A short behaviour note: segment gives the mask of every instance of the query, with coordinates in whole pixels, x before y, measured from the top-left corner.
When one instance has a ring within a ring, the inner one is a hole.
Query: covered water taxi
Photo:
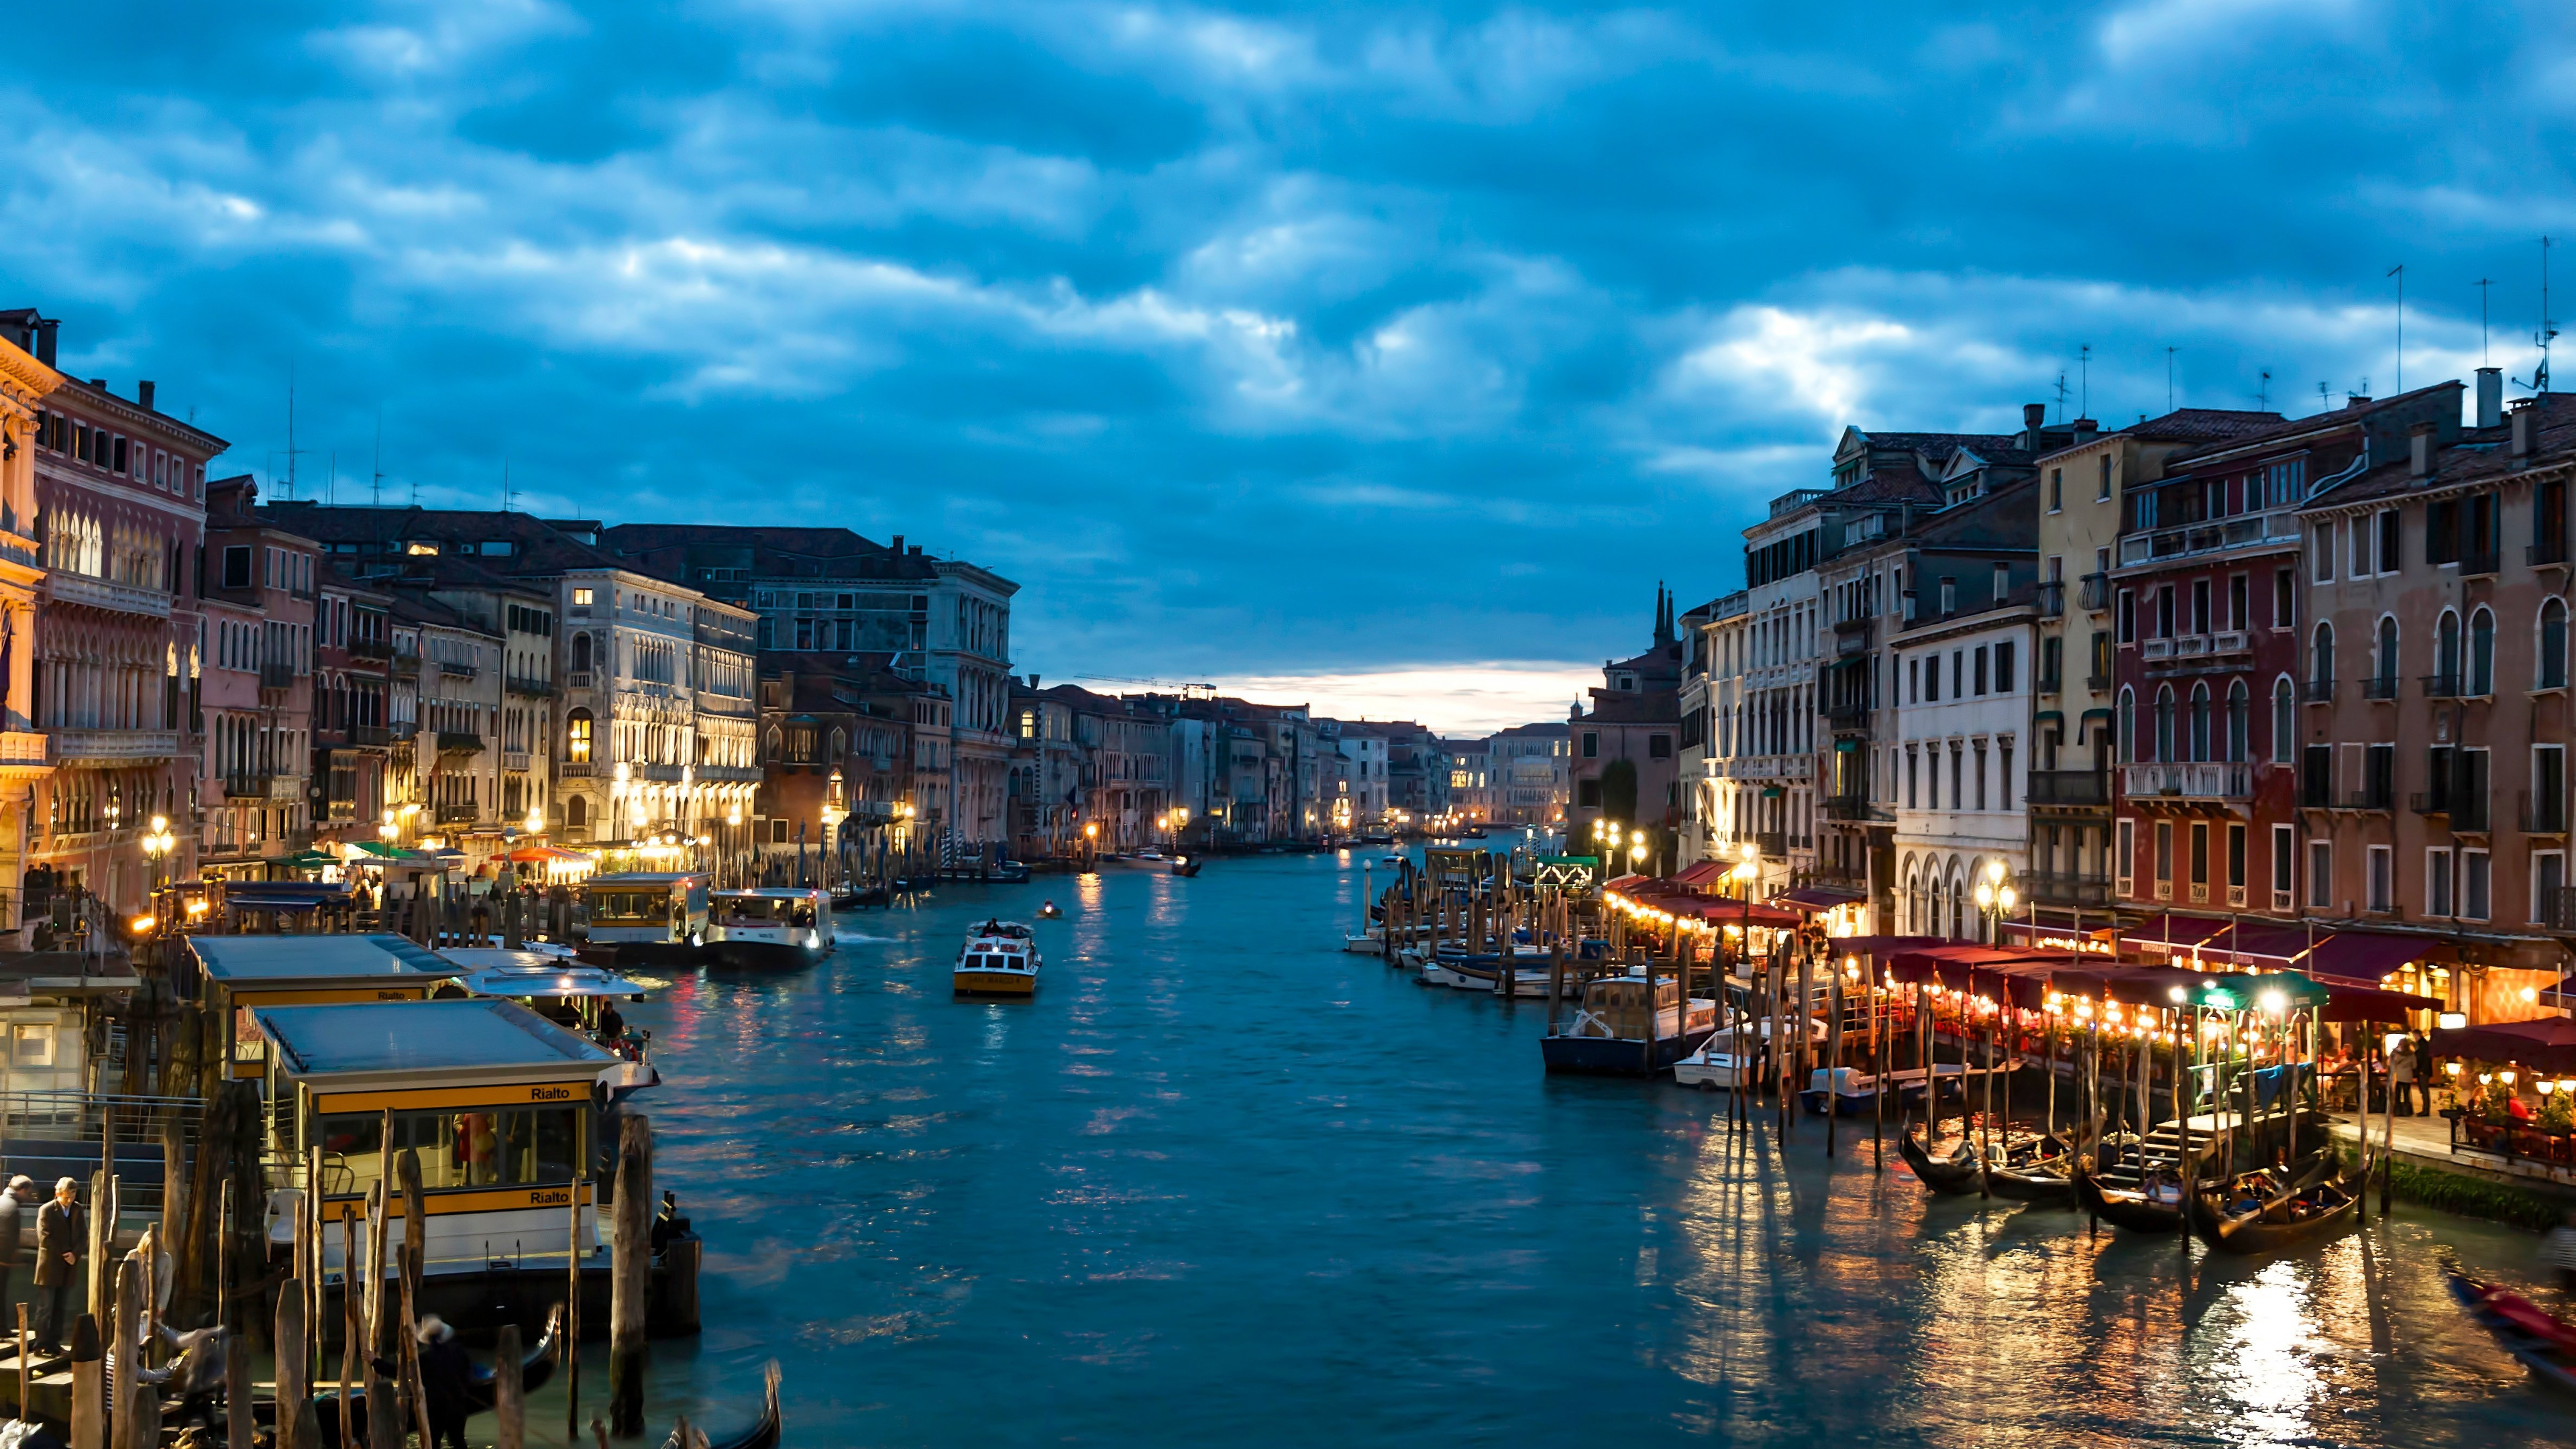
[[[463,992],[451,984],[468,969],[402,937],[390,934],[348,935],[185,935],[178,990],[195,993],[204,1008],[226,1023],[233,1077],[256,1080],[265,1076],[267,1046],[253,1020],[254,1011],[271,1006],[419,1002],[444,989],[454,996]]]
[[[1032,928],[1023,923],[995,920],[990,920],[969,932],[953,970],[953,988],[956,995],[976,997],[1033,997],[1042,963]]]
[[[715,892],[710,900],[709,952],[725,965],[750,968],[795,968],[819,963],[834,946],[831,893],[815,888],[763,887]]]
[[[582,898],[587,914],[586,958],[602,964],[698,964],[707,943],[709,926],[709,891],[707,877],[694,873],[629,872],[594,876],[582,884]]]
[[[1579,1011],[1572,1021],[1542,1039],[1543,1060],[1547,1071],[1638,1076],[1661,1074],[1697,1051],[1716,1031],[1718,1003],[1708,998],[1683,998],[1680,979],[1670,976],[1650,977],[1641,969],[1628,974],[1593,980],[1584,985]]]
[[[416,1152],[426,1207],[422,1308],[466,1329],[516,1322],[531,1336],[566,1291],[568,1265],[580,1270],[584,1330],[604,1330],[608,1321],[610,1260],[594,1184],[613,1182],[614,1121],[604,1080],[624,1065],[614,1054],[510,1000],[472,998],[411,1003],[280,1006],[253,1012],[266,1052],[269,1098],[264,1235],[273,1259],[287,1260],[309,1190],[321,1192],[326,1281],[336,1281],[345,1261],[339,1223],[343,1203],[364,1216],[366,1195],[405,1148]],[[668,1236],[653,1265],[647,1314],[656,1331],[695,1332],[697,1240],[684,1232]],[[398,1213],[390,1240],[403,1241]]]
[[[663,983],[631,977],[560,953],[510,948],[447,948],[438,953],[469,970],[458,983],[472,995],[513,1000],[621,1058],[622,1068],[603,1072],[600,1078],[612,1103],[661,1081],[649,1060],[651,1032],[626,1024],[616,1002],[638,1002]]]

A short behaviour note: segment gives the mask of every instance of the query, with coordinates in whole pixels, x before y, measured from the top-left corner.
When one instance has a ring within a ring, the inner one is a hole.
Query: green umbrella
[[[278,863],[287,868],[300,870],[315,869],[338,863],[338,858],[328,853],[307,849],[285,858]]]

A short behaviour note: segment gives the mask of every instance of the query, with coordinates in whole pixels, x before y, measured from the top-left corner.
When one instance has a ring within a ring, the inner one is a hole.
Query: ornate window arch
[[[2190,694],[2189,739],[2183,757],[2193,761],[2207,761],[2214,758],[2212,751],[2212,698],[2207,681],[2196,681]]]
[[[2384,697],[2395,698],[2400,673],[2399,626],[2393,615],[2383,615],[2378,624],[2376,646],[2375,677],[2381,684]]]
[[[2273,705],[2271,726],[2270,757],[2274,764],[2291,763],[2296,734],[2296,712],[2295,686],[2287,674],[2277,678],[2273,691]]]
[[[2159,685],[2154,705],[2154,721],[2153,758],[2160,763],[2176,760],[2176,697],[2171,684]]]
[[[2495,618],[2491,610],[2481,604],[2471,615],[2469,630],[2468,670],[2467,691],[2471,696],[2488,696],[2494,693]]]
[[[2439,617],[2437,631],[2435,673],[2440,686],[2447,689],[2457,689],[2462,681],[2462,653],[2461,622],[2456,610],[2445,608]]]
[[[2250,739],[2250,718],[2251,696],[2249,683],[2240,676],[2230,682],[2226,710],[2226,734],[2223,758],[2230,763],[2246,762],[2251,758]]]
[[[2552,596],[2544,602],[2539,612],[2536,630],[2537,646],[2535,685],[2539,688],[2565,688],[2568,681],[2568,650],[2567,609],[2562,599]]]
[[[2312,636],[2311,665],[2310,679],[2321,685],[2331,686],[2334,679],[2334,634],[2331,622],[2322,620],[2317,623]]]

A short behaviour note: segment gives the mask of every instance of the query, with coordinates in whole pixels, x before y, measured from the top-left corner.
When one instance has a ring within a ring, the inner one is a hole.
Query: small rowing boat
[[[2564,1389],[2576,1390],[2576,1326],[2539,1308],[2528,1299],[2498,1285],[2478,1280],[2455,1268],[2445,1269],[2450,1289],[2472,1319],[2488,1330],[2503,1349],[2540,1376]]]
[[[1910,1115],[1899,1135],[1900,1154],[1908,1166],[1930,1191],[1942,1195],[1964,1195],[1981,1189],[1981,1166],[1965,1135],[1949,1151],[1936,1154],[1929,1140],[1931,1129],[1927,1127],[1924,1137],[1918,1138]]]
[[[1986,1163],[1987,1184],[1993,1195],[2015,1200],[2046,1204],[2070,1205],[2076,1196],[2071,1176],[2072,1159],[2065,1142],[2054,1135],[2026,1135],[2007,1142],[1996,1159]]]
[[[2126,1189],[2107,1184],[2094,1175],[2097,1166],[2091,1153],[2078,1154],[2069,1175],[2077,1202],[2084,1210],[2130,1232],[2170,1234],[2183,1226],[2185,1208],[2180,1183],[2161,1174],[2147,1178],[2140,1189]]]

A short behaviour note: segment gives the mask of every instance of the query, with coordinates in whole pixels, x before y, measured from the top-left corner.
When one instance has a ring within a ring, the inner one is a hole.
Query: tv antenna
[[[2175,379],[2175,367],[2177,348],[2170,345],[2165,349],[2168,359],[2168,413],[2174,411],[2176,394]]]
[[[2317,386],[2320,398],[2320,412],[2331,410],[2330,388],[2328,380],[2320,380]]]
[[[2524,384],[2536,395],[2547,395],[2549,388],[2549,354],[2551,343],[2558,334],[2550,316],[2549,289],[2549,253],[2553,244],[2549,235],[2540,237],[2541,277],[2541,308],[2540,325],[2533,338],[2540,355],[2531,380]]]
[[[2068,390],[2065,372],[2061,369],[2056,385],[2057,401],[2059,412],[2059,421],[2066,422],[2064,405]]]
[[[2268,389],[2272,374],[2270,369],[2266,368],[2259,371],[2258,396],[2258,407],[2268,411]]]
[[[502,482],[502,513],[507,514],[510,510],[512,494],[510,464],[505,455],[504,466],[504,474]]]
[[[2079,417],[2089,417],[2089,364],[2090,344],[2081,344],[2079,351],[2079,363],[2081,384],[2079,394]]]
[[[301,453],[295,445],[295,363],[290,361],[287,397],[286,495],[290,501],[296,497],[297,475],[297,460]]]
[[[2475,284],[2481,292],[2481,366],[2485,365],[2488,360],[2489,305],[2492,279],[2481,278]]]

